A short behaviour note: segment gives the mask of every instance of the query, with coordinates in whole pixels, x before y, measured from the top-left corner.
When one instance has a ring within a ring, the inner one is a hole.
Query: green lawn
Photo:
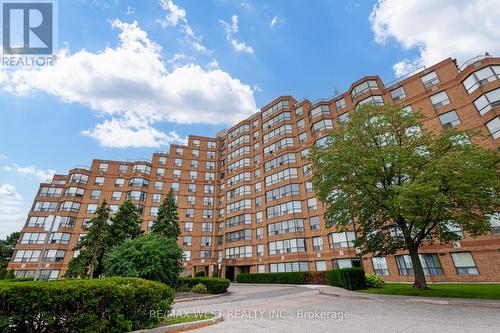
[[[189,315],[184,315],[180,316],[170,317],[163,322],[164,324],[169,325],[173,325],[183,323],[199,321],[207,319],[210,319],[214,317],[212,314],[187,314]]]
[[[364,290],[359,290],[361,292],[376,294],[406,295],[411,296],[440,297],[472,298],[483,299],[500,299],[500,284],[430,284],[429,286],[430,290],[419,291],[413,289],[411,284],[386,283],[385,287],[377,289],[375,288]]]

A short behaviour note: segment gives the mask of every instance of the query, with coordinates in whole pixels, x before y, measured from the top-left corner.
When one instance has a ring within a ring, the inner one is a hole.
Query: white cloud
[[[100,140],[103,145],[112,146],[124,146],[123,141],[135,146],[131,140],[119,141],[112,143],[99,134],[108,132],[110,127],[121,131],[149,133],[149,139],[144,141],[149,145],[169,140],[158,132],[152,130],[151,125],[157,122],[232,124],[248,117],[257,111],[252,88],[219,69],[206,70],[196,64],[187,64],[168,71],[161,53],[161,47],[149,38],[146,32],[141,29],[137,22],[127,23],[116,20],[111,24],[120,30],[119,43],[116,47],[107,47],[103,50],[95,53],[84,50],[72,53],[66,49],[61,51],[54,66],[41,68],[36,70],[20,69],[8,73],[8,77],[2,88],[14,94],[23,95],[35,91],[42,91],[56,96],[66,102],[78,102],[89,106],[100,113],[114,118],[85,133]],[[119,119],[140,119],[145,124],[130,126],[115,123]]]
[[[238,40],[233,36],[239,32],[238,21],[238,15],[233,15],[231,19],[231,24],[223,20],[219,20],[224,29],[226,33],[226,39],[230,42],[233,47],[235,51],[247,53],[252,54],[254,53],[254,49],[250,46],[246,45],[246,43]]]
[[[280,21],[277,16],[274,16],[271,21],[270,23],[270,27],[272,28],[280,22]]]
[[[91,137],[99,141],[102,146],[116,148],[139,147],[152,147],[157,148],[175,143],[178,144],[187,144],[187,138],[182,138],[174,131],[166,134],[153,128],[147,120],[134,117],[124,119],[117,119],[113,118],[97,125],[94,129],[86,130],[82,131],[83,134]]]
[[[196,50],[202,52],[209,52],[207,48],[202,44],[202,38],[196,35],[188,22],[187,14],[184,8],[178,6],[171,0],[161,0],[160,3],[161,6],[167,13],[164,19],[158,19],[157,22],[164,28],[171,26],[175,27],[178,26],[180,27],[180,31],[184,34],[185,38],[185,42],[192,46]]]
[[[37,178],[42,181],[48,180],[52,179],[52,178],[56,171],[51,169],[47,170],[41,170],[34,166],[21,166],[15,163],[7,166],[4,166],[4,170],[10,172],[14,172],[21,175],[28,176],[33,176]]]
[[[401,61],[393,65],[393,69],[396,77],[400,77],[404,75],[412,72],[422,67],[423,63],[421,58],[419,58],[412,61],[408,59],[404,59]]]
[[[0,153],[0,160],[3,160],[8,159],[7,155]]]
[[[24,201],[21,195],[17,191],[15,187],[9,184],[0,184],[0,238],[3,238],[13,232],[21,230],[26,218],[28,208],[24,207]]]
[[[487,52],[494,54],[500,53],[500,30],[499,26],[500,10],[500,4],[498,0],[444,0],[440,1],[430,0],[379,0],[372,12],[370,18],[376,41],[383,44],[391,37],[402,45],[404,49],[418,48],[420,53],[420,59],[409,60],[397,66],[394,70],[399,70],[403,67],[413,63],[421,63],[428,66],[449,57],[456,58],[460,64],[477,55]]]
[[[242,2],[241,3],[241,7],[243,7],[245,9],[250,10],[251,8],[251,4],[248,2],[244,1]]]
[[[208,68],[211,69],[218,69],[219,67],[219,62],[218,64],[217,60],[214,59],[210,61],[208,65]]]
[[[135,14],[135,8],[134,8],[130,6],[128,6],[127,9],[127,15],[131,15]]]

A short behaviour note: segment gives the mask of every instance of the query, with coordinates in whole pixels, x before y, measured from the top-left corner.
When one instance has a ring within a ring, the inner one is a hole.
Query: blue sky
[[[0,237],[21,228],[40,181],[55,171],[62,174],[76,165],[89,165],[93,158],[125,160],[150,157],[155,150],[167,150],[168,143],[181,142],[189,134],[210,136],[251,114],[280,95],[293,95],[296,99],[308,98],[312,100],[333,96],[335,90],[345,91],[351,83],[366,75],[380,75],[386,83],[421,65],[428,65],[451,56],[463,60],[486,51],[499,54],[499,30],[495,24],[500,17],[500,0],[453,1],[341,0],[211,1],[165,0],[132,1],[114,0],[59,1],[59,62],[52,68],[35,71],[0,69]],[[467,45],[457,39],[456,34],[466,37]],[[473,19],[480,15],[486,22],[479,24]],[[453,17],[443,17],[442,12],[454,13]]]

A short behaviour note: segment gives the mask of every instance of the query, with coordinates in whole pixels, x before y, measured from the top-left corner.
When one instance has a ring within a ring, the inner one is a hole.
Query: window
[[[322,251],[323,249],[323,238],[320,236],[316,237],[312,237],[313,249],[313,251]]]
[[[27,223],[27,227],[44,227],[46,219],[46,217],[37,217],[34,216],[30,217]]]
[[[172,183],[171,186],[172,191],[179,191],[179,183]]]
[[[159,164],[164,165],[166,164],[167,158],[164,156],[160,156],[158,162]]]
[[[162,190],[163,186],[163,182],[161,181],[156,181],[154,187],[157,190]]]
[[[203,203],[205,204],[203,205],[212,206],[213,206],[214,202],[214,201],[213,197],[204,197]]]
[[[181,176],[181,170],[175,169],[173,171],[173,177],[176,178],[180,178]]]
[[[500,213],[496,212],[498,213],[496,213],[489,215],[490,222],[492,230],[492,233],[496,234],[500,233]]]
[[[498,117],[495,118],[487,123],[486,122],[486,126],[488,129],[494,140],[500,137],[500,118]]]
[[[474,101],[474,103],[478,111],[481,115],[483,115],[488,112],[494,107],[500,106],[500,88],[496,89],[488,92],[480,97]]]
[[[94,183],[94,185],[102,186],[104,183],[104,177],[96,177]]]
[[[265,177],[265,184],[266,186],[270,186],[281,182],[287,180],[293,179],[297,179],[298,177],[298,173],[296,168],[289,168],[275,173],[271,175]]]
[[[459,125],[461,124],[461,122],[455,110],[453,110],[446,113],[439,115],[439,117],[440,121],[443,126],[443,127],[447,128]]]
[[[262,118],[264,119],[273,114],[285,108],[289,108],[289,102],[288,100],[284,100],[277,103],[271,107],[262,112]]]
[[[344,98],[342,98],[336,101],[336,105],[337,111],[339,111],[346,107],[346,103]]]
[[[317,117],[324,116],[329,116],[330,114],[330,110],[328,105],[323,105],[319,106],[310,111],[309,115],[309,119],[313,119]]]
[[[303,114],[303,107],[301,106],[299,107],[295,110],[296,116],[298,118],[300,118]]]
[[[306,120],[302,119],[298,121],[297,122],[297,127],[298,129],[302,129],[305,128],[305,121]]]
[[[242,246],[240,247],[226,248],[225,253],[226,259],[243,258],[251,258],[252,256],[252,246]]]
[[[184,148],[176,148],[176,152],[175,150],[176,155],[183,155],[184,150],[182,149]]]
[[[156,171],[156,175],[160,177],[164,176],[165,174],[165,169],[163,168],[158,168]]]
[[[479,272],[477,268],[474,260],[470,252],[458,252],[456,253],[451,253],[451,256],[458,275],[479,275]]]
[[[71,234],[69,233],[62,233],[56,232],[51,235],[50,240],[49,242],[52,244],[68,244],[70,240],[71,236]]]
[[[88,204],[87,206],[86,213],[89,214],[94,214],[96,212],[97,208],[97,204]]]
[[[196,184],[188,184],[188,192],[194,192],[192,193],[196,192]]]
[[[302,211],[301,205],[301,201],[291,201],[289,202],[288,202],[273,206],[267,208],[266,210],[267,218],[272,218],[282,216],[288,214],[301,213]]]
[[[384,105],[384,102],[382,96],[378,95],[374,95],[376,96],[370,96],[364,99],[357,103],[356,107],[366,104],[370,103],[374,104],[378,106]]]
[[[108,163],[100,163],[99,166],[98,171],[101,172],[107,172],[109,165]]]
[[[147,193],[142,191],[131,191],[127,192],[127,199],[136,200],[145,201],[147,196]],[[120,193],[118,192],[113,192],[116,193]]]
[[[342,232],[332,233],[328,235],[331,249],[338,248],[354,247],[354,242],[356,238],[355,235],[356,234],[352,231],[348,231],[346,232]]]
[[[271,131],[263,136],[263,143],[265,143],[273,139],[286,134],[290,134],[294,132],[293,131],[292,125],[286,124],[285,124]],[[254,150],[256,150],[255,147],[254,145]]]
[[[263,257],[265,253],[264,254],[265,249],[264,251],[264,246],[263,244],[259,244],[258,246],[257,244],[257,257]]]
[[[40,196],[50,197],[54,197],[57,198],[61,196],[62,192],[62,188],[52,187],[41,187],[39,193]]]
[[[125,179],[123,178],[117,178],[115,181],[115,187],[119,187],[119,188],[123,187],[125,183]]]
[[[330,119],[324,119],[320,121],[313,124],[312,127],[312,132],[315,133],[325,130],[333,129],[333,121]]]
[[[274,126],[285,121],[287,121],[291,120],[291,113],[289,112],[284,112],[264,123],[263,124],[263,130],[265,130]]]
[[[192,246],[192,236],[184,236],[183,239],[183,246]]]
[[[264,228],[260,227],[256,229],[256,239],[260,240],[263,239],[263,233],[264,235],[263,229]]]
[[[211,232],[212,230],[212,223],[204,222],[202,223],[202,227],[201,231],[204,232]]]
[[[405,98],[406,96],[405,92],[403,87],[401,86],[391,91],[391,96],[394,102],[398,101]]]
[[[200,140],[196,139],[195,138],[192,142],[192,145],[195,147],[200,147]]]
[[[425,276],[426,275],[442,275],[443,273],[439,260],[436,254],[419,254],[420,259]],[[396,255],[396,261],[400,275],[405,276],[414,275],[414,271],[411,259],[409,255]]]
[[[185,222],[184,225],[184,231],[188,232],[192,232],[193,231],[193,227],[194,223],[192,222]]]
[[[296,157],[295,153],[287,153],[271,160],[266,162],[264,165],[264,171],[268,171],[275,168],[279,167],[283,165],[294,163],[296,162]]]
[[[439,83],[440,81],[435,71],[433,71],[421,77],[421,80],[425,88],[428,88]]]
[[[40,255],[40,251],[38,250],[17,250],[13,261],[16,262],[37,262]]]
[[[338,118],[338,122],[343,123],[347,122],[349,118],[349,114],[347,113],[345,113],[341,115]]]
[[[463,84],[468,93],[470,94],[480,87],[490,82],[500,79],[500,66],[494,66],[492,67],[486,67],[472,73],[463,81]]]
[[[50,262],[62,262],[64,259],[66,252],[65,250],[46,250],[43,257],[43,261]]]
[[[151,207],[150,210],[150,214],[148,215],[153,216],[157,216],[159,208],[160,207]]]
[[[128,165],[124,164],[120,164],[119,167],[119,173],[122,174],[127,172],[128,170]]]
[[[284,272],[298,272],[307,271],[309,270],[307,261],[303,261],[299,262],[294,262],[278,263],[274,263],[269,265],[270,271],[271,273]]]
[[[192,156],[195,157],[199,157],[199,150],[192,150]]]
[[[24,233],[21,238],[20,243],[21,244],[42,244],[45,242],[46,234],[44,233]]]
[[[300,151],[301,158],[304,160],[307,160],[310,152],[309,149],[310,148],[307,148]]]
[[[216,152],[212,151],[208,151],[207,154],[207,159],[215,159],[216,157]]]
[[[377,275],[381,275],[385,276],[389,275],[389,272],[387,262],[385,257],[372,257],[372,261],[374,272]]]
[[[259,124],[259,119],[255,119],[252,124],[252,125],[254,128],[258,126]]]
[[[317,199],[315,198],[310,198],[306,201],[308,202],[308,207],[309,211],[316,210],[317,210]]]
[[[244,224],[251,224],[252,219],[250,214],[243,214],[241,215],[235,216],[227,219],[226,221],[226,225],[227,227],[231,227]]]
[[[61,204],[59,210],[60,211],[65,211],[78,212],[80,208],[80,203],[76,202],[67,201],[62,203]]]
[[[261,264],[259,264],[258,267],[258,273],[265,273],[265,265]]]
[[[101,194],[101,190],[92,190],[91,194],[90,195],[90,199],[95,200],[99,199],[99,198]]]
[[[46,269],[40,271],[39,279],[43,281],[48,280],[58,279],[60,270],[54,270]]]
[[[279,199],[285,197],[297,195],[301,195],[300,194],[299,184],[289,184],[266,192],[266,201],[268,202]]]
[[[431,96],[430,98],[434,108],[437,109],[448,104],[450,104],[450,100],[446,92],[447,91],[443,91]]]
[[[132,187],[148,187],[149,185],[149,180],[142,178],[131,178],[129,181],[129,186]]]
[[[267,225],[268,235],[271,236],[282,234],[299,232],[303,232],[304,230],[304,224],[303,219],[291,219],[289,220],[283,221],[275,223],[269,224]]]
[[[200,253],[200,258],[210,258],[211,256],[211,251],[209,250],[201,250]]]
[[[36,201],[34,206],[33,211],[38,212],[55,212],[57,207],[58,202],[50,202]]]
[[[205,185],[204,188],[204,193],[208,194],[210,193],[214,193],[214,186],[212,185]]]
[[[209,219],[213,217],[213,210],[211,209],[203,209],[202,213],[204,214],[202,215],[204,219]]]
[[[319,230],[320,228],[320,217],[318,216],[314,216],[309,218],[310,229],[313,230]]]
[[[215,162],[206,162],[206,169],[213,170],[214,170],[216,166]]]
[[[326,261],[315,261],[315,265],[316,271],[326,271],[327,269],[326,265]]]
[[[149,165],[143,164],[137,164],[133,166],[132,171],[133,172],[137,172],[146,174],[150,174],[151,172],[151,168]]]
[[[210,149],[215,149],[216,147],[216,142],[212,141],[208,141],[210,142],[207,142],[207,148]]]
[[[313,187],[312,183],[313,182],[307,181],[304,183],[306,192],[313,192]]]
[[[250,229],[244,229],[238,231],[226,233],[226,242],[232,242],[246,240],[251,240],[252,238],[252,230]]]
[[[363,82],[354,87],[351,93],[351,98],[354,99],[360,95],[367,91],[380,89],[378,88],[377,80],[369,80],[364,82]]]
[[[268,246],[269,248],[269,255],[283,254],[287,253],[291,253],[306,252],[305,238],[298,238],[296,239],[290,239],[272,242],[269,242]]]
[[[155,193],[152,196],[152,203],[160,203],[161,201],[161,194]],[[146,195],[145,192],[144,195]]]
[[[76,174],[71,174],[70,177],[69,181],[71,182],[75,182],[85,184],[87,184],[89,176],[84,174],[74,173]]]
[[[190,261],[191,257],[191,251],[183,251],[183,261],[187,262]]]
[[[349,258],[345,259],[336,259],[332,260],[333,268],[336,269],[346,268],[361,267],[361,264],[359,259],[352,258]]]
[[[200,246],[211,246],[211,242],[212,238],[209,236],[202,236],[200,239]]]
[[[188,208],[187,210],[186,208],[186,212],[185,216],[188,218],[193,218],[194,216],[194,209],[192,208]]]

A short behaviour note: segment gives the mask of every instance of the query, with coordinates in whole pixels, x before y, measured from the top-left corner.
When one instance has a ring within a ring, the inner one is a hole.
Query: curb
[[[207,296],[193,297],[180,299],[178,300],[174,299],[174,304],[176,303],[180,303],[190,301],[200,300],[216,298],[218,297],[230,295],[230,292],[225,292],[227,293],[211,295]]]
[[[171,333],[182,332],[195,329],[214,325],[224,320],[222,315],[216,317],[193,322],[183,323],[167,326],[163,326],[150,329],[139,330],[131,332],[132,333]]]

